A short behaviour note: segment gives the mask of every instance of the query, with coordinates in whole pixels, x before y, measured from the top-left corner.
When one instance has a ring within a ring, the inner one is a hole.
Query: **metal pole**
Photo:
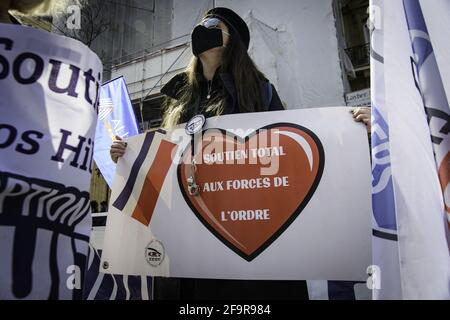
[[[140,104],[140,112],[142,127],[144,130],[144,125],[143,110],[143,100],[141,97]]]

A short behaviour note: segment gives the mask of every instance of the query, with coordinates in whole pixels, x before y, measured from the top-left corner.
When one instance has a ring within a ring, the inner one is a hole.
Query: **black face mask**
[[[192,43],[192,50],[194,55],[197,56],[206,51],[210,49],[223,46],[223,38],[221,29],[215,28],[209,29],[201,25],[197,25],[194,29],[191,35]]]

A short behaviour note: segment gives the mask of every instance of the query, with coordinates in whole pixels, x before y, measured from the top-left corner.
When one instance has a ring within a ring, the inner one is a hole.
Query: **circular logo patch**
[[[191,118],[187,123],[185,128],[186,132],[186,133],[191,135],[201,131],[206,121],[205,117],[203,115],[199,114]]]
[[[165,256],[165,252],[163,244],[159,241],[157,240],[153,240],[146,246],[145,251],[145,258],[146,260],[151,266],[156,267],[160,265],[163,261]]]

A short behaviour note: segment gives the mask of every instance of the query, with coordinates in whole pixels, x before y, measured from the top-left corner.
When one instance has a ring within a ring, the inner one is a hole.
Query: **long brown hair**
[[[231,32],[230,40],[223,54],[222,72],[228,73],[232,75],[235,84],[237,97],[237,113],[261,111],[263,107],[262,93],[260,84],[265,78],[264,74],[260,72],[248,54],[246,48],[233,28],[229,28]],[[183,112],[200,98],[199,72],[201,71],[201,63],[198,57],[193,56],[188,66],[185,71],[187,78],[186,82],[180,90],[180,98],[176,100],[167,97],[164,106],[163,127],[167,129],[173,128],[180,122]],[[225,93],[223,92],[207,103],[206,111],[213,115],[221,115],[225,107]]]

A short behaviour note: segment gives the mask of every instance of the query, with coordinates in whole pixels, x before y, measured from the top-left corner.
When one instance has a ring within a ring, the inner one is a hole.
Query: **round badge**
[[[203,115],[199,114],[191,118],[187,123],[185,128],[186,132],[186,133],[191,135],[196,133],[202,130],[203,126],[205,125],[206,121],[205,117]]]
[[[156,267],[160,265],[163,261],[165,256],[165,250],[163,245],[162,242],[158,241],[159,240],[153,239],[145,248],[145,258],[146,260],[151,266]]]

